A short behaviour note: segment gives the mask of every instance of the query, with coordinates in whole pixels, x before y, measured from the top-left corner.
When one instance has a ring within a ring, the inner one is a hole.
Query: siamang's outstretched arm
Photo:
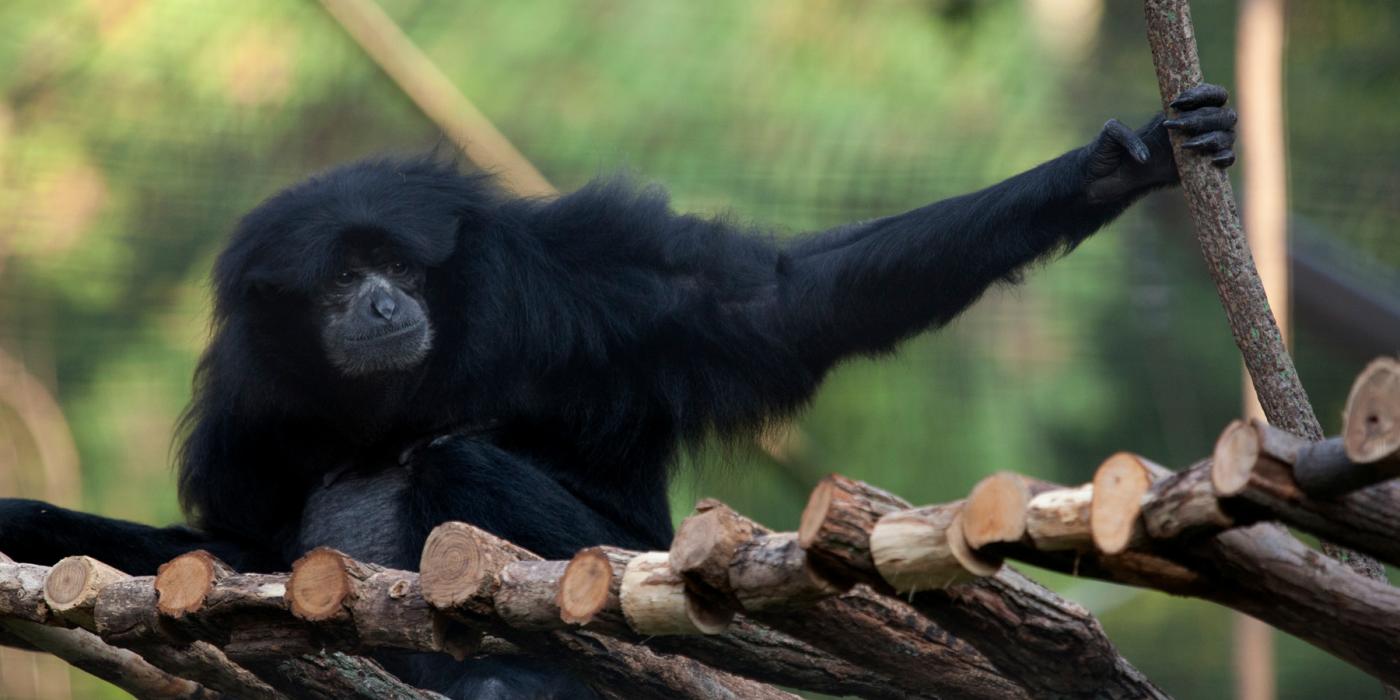
[[[132,575],[153,575],[159,565],[183,553],[204,548],[240,570],[271,571],[282,567],[278,558],[270,552],[259,552],[224,541],[211,538],[194,530],[180,526],[160,528],[65,509],[40,501],[25,499],[0,499],[0,551],[17,561],[49,565],[66,556],[87,555],[100,557],[102,561]]]
[[[1175,168],[1166,129],[1177,128],[1195,137],[1190,145],[1223,166],[1232,162],[1234,112],[1221,107],[1225,100],[1224,89],[1203,85],[1184,94],[1177,104],[1184,116],[1165,124],[1160,117],[1136,133],[1111,120],[1092,143],[979,192],[945,200],[899,215],[798,238],[783,252],[772,302],[763,306],[787,339],[818,372],[846,355],[884,350],[906,337],[953,319],[994,283],[1012,278],[1026,265],[1049,254],[1072,247],[1110,221],[1144,192],[1175,182]]]

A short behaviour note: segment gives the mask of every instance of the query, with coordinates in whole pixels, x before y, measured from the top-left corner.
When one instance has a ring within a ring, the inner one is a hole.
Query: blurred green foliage
[[[1066,2],[649,1],[637,0],[470,2],[383,0],[384,7],[465,93],[556,183],[567,188],[621,167],[669,186],[678,208],[723,214],[795,232],[880,215],[977,188],[1084,143],[1109,116],[1141,123],[1159,104],[1136,3]],[[440,146],[436,130],[315,3],[278,0],[12,0],[0,6],[0,348],[23,363],[60,400],[81,455],[83,486],[80,507],[150,522],[177,521],[168,446],[208,321],[205,276],[212,256],[242,210],[309,172],[359,155]],[[991,471],[1009,469],[1066,482],[1083,481],[1106,454],[1124,448],[1179,467],[1206,453],[1221,425],[1240,412],[1238,360],[1176,195],[1155,195],[1068,258],[1032,275],[1024,286],[995,292],[945,332],[916,339],[892,357],[853,362],[836,372],[800,422],[802,441],[784,466],[754,451],[701,450],[674,486],[678,518],[700,496],[717,496],[774,527],[793,527],[810,485],[828,470],[868,479],[919,503],[954,498]],[[1400,265],[1396,106],[1400,96],[1400,4],[1296,2],[1289,21],[1288,104],[1294,211],[1371,259]],[[1229,697],[1229,617],[1213,606],[1044,574],[1043,579],[1096,610],[1130,659],[1177,697]],[[1377,685],[1316,649],[1280,639],[1280,697],[1379,697]],[[1364,357],[1304,325],[1296,331],[1301,373],[1328,428],[1336,430],[1341,398]],[[1195,3],[1205,71],[1215,82],[1232,83],[1235,3]],[[0,471],[0,484],[42,482],[41,464],[19,413],[0,404]],[[100,692],[90,679],[74,678],[77,696]]]

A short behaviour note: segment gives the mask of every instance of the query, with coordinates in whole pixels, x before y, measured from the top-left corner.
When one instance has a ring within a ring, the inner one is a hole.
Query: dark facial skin
[[[421,293],[424,273],[381,248],[368,251],[350,251],[332,279],[325,286],[319,303],[321,344],[329,362],[341,373],[353,377],[411,369],[423,361],[432,346],[433,331]]]

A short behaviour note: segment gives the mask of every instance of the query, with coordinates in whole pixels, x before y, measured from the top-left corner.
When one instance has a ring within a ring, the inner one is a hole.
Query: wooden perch
[[[686,519],[678,531],[672,559],[680,548],[690,567],[689,581],[743,607],[747,616],[842,659],[884,674],[909,693],[928,692],[941,696],[966,697],[1024,697],[1027,691],[994,667],[982,654],[962,640],[953,639],[898,601],[860,591],[833,598],[845,588],[829,581],[812,567],[792,533],[773,533],[716,501],[706,500],[697,505],[697,513]],[[733,545],[695,549],[696,542],[725,542]],[[911,654],[924,660],[917,668],[906,662]],[[719,562],[728,556],[728,567]]]
[[[371,660],[337,651],[322,651],[327,645],[353,644],[335,633],[317,634],[310,624],[294,617],[286,597],[288,574],[241,574],[205,551],[194,551],[162,564],[156,577],[148,583],[138,579],[106,586],[99,593],[95,615],[99,631],[107,638],[146,640],[163,635],[176,640],[190,638],[216,643],[228,657],[290,697],[325,698],[423,700],[442,696],[408,685]]]
[[[617,637],[669,653],[684,654],[709,665],[760,680],[833,695],[849,695],[872,698],[938,698],[937,687],[921,683],[920,674],[889,676],[819,649],[791,636],[738,617],[721,635],[646,637],[633,630],[622,615],[621,584],[627,566],[639,553],[612,547],[596,547],[583,550],[571,560],[562,580],[560,598],[579,603],[561,603],[561,618],[590,630]],[[860,636],[860,630],[850,630],[848,636]]]
[[[823,479],[813,490],[801,516],[798,537],[799,543],[817,567],[835,580],[858,581],[879,589],[891,590],[880,576],[870,553],[869,534],[882,515],[911,507],[903,499],[868,484],[833,474]]]
[[[117,644],[139,655],[157,667],[174,676],[191,680],[209,688],[234,697],[261,698],[280,698],[285,697],[257,678],[253,673],[229,660],[225,654],[214,646],[201,642],[173,645],[151,638],[124,638],[119,635],[103,641]],[[44,582],[44,598],[56,616],[89,632],[98,631],[96,610],[101,591],[110,586],[134,581],[133,577],[90,557],[74,556],[58,561],[50,571]],[[138,589],[150,600],[154,597],[150,578],[139,579]],[[146,607],[147,615],[152,614],[151,608]]]
[[[1379,358],[1368,365],[1354,382],[1346,404],[1344,438],[1347,456],[1355,463],[1370,466],[1365,472],[1368,478],[1379,480],[1400,476],[1400,362],[1393,358]],[[1295,473],[1299,480],[1310,487],[1327,488],[1331,485],[1314,474]],[[1340,484],[1344,489],[1348,484]]]
[[[1149,461],[1126,452],[1118,452],[1106,459],[1096,471],[1092,483],[1093,491],[1090,509],[1090,526],[1092,543],[1098,551],[1108,555],[1118,554],[1145,541],[1148,536],[1138,517],[1142,499],[1155,481],[1169,475],[1170,471]]]
[[[1264,452],[1260,434],[1278,430],[1260,423],[1245,423],[1236,421],[1229,426],[1217,442],[1211,473],[1215,494],[1221,498],[1221,507],[1242,523],[1275,518],[1325,539],[1374,556],[1393,564],[1400,564],[1400,495],[1400,484],[1393,480],[1369,485],[1330,499],[1316,499],[1309,496],[1296,481],[1289,465]],[[1340,455],[1336,442],[1303,446],[1297,453],[1304,457],[1321,454]],[[1348,478],[1347,483],[1363,483],[1368,479]]]
[[[964,539],[962,528],[962,503],[953,503],[893,512],[882,516],[876,523],[870,534],[871,557],[881,577],[898,592],[905,593],[941,588],[996,573],[1002,564],[1000,559],[988,560],[975,554]]]
[[[954,635],[976,646],[994,665],[1036,696],[1165,697],[1117,652],[1097,621],[1082,607],[1067,601],[1011,570],[1004,567],[994,575],[945,589],[926,591],[905,597],[912,607]],[[870,556],[870,533],[882,516],[911,507],[905,501],[868,484],[832,474],[816,487],[803,514],[799,539],[811,558],[834,576],[873,584],[881,590],[890,591]]]
[[[451,522],[437,526],[427,538],[420,567],[423,596],[441,612],[470,624],[483,625],[508,640],[532,649],[551,648],[570,652],[556,655],[595,683],[595,687],[611,697],[677,700],[718,697],[751,698],[794,698],[789,693],[682,658],[662,655],[636,645],[584,631],[559,630],[543,633],[512,629],[500,618],[495,607],[495,596],[502,587],[501,572],[514,561],[539,561],[535,554],[464,523]]]
[[[697,504],[695,513],[687,518],[677,530],[670,552],[670,564],[691,588],[710,598],[720,600],[750,613],[801,609],[847,590],[849,586],[826,578],[811,565],[793,533],[773,533],[717,501],[706,499]]]
[[[49,608],[45,600],[45,581],[50,571],[49,567],[14,562],[0,553],[0,630],[4,631],[6,640],[23,643],[26,647],[51,654],[88,673],[111,683],[137,697],[164,700],[206,699],[219,697],[218,693],[194,681],[168,672],[156,666],[132,651],[110,645],[88,630],[59,627],[60,619]],[[246,697],[260,697],[251,693]]]
[[[1231,529],[1209,537],[1212,520],[1232,518],[1223,511],[1185,521],[1179,514],[1183,510],[1209,514],[1211,504],[1218,504],[1209,482],[1210,462],[1204,462],[1193,468],[1155,483],[1142,502],[1141,520],[1158,523],[1140,526],[1164,535],[1197,533],[1193,539],[1181,536],[1143,543],[1140,549],[1078,562],[1040,561],[1036,563],[1061,571],[1203,598],[1239,610],[1311,643],[1390,683],[1400,680],[1400,591],[1322,556],[1275,526],[1265,525]],[[1175,569],[1178,575],[1169,575],[1169,567],[1150,577],[1118,569],[1124,556],[1136,555]],[[1096,491],[1096,497],[1111,497],[1124,504],[1131,500],[1105,487]],[[1167,517],[1174,507],[1179,515]]]
[[[360,563],[332,548],[315,548],[294,563],[285,594],[291,613],[299,619],[322,623],[317,630],[324,635],[328,625],[337,625],[336,634],[353,639],[352,648],[373,649],[385,648],[425,651],[446,651],[462,659],[477,639],[448,639],[446,621],[422,598],[418,574]]]
[[[726,629],[733,617],[733,611],[708,604],[687,589],[683,579],[671,569],[668,552],[645,552],[639,554],[628,563],[621,582],[620,600],[625,618],[633,629],[645,635],[692,634],[718,634]]]

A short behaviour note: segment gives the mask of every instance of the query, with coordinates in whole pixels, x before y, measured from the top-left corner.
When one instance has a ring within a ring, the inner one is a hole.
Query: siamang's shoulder
[[[667,190],[659,185],[642,181],[626,173],[600,176],[577,190],[552,200],[535,202],[528,217],[528,225],[537,241],[557,254],[569,255],[595,264],[606,260],[676,269],[695,269],[717,265],[727,268],[737,260],[767,260],[775,255],[772,236],[741,223],[731,214],[709,215],[677,211]]]

